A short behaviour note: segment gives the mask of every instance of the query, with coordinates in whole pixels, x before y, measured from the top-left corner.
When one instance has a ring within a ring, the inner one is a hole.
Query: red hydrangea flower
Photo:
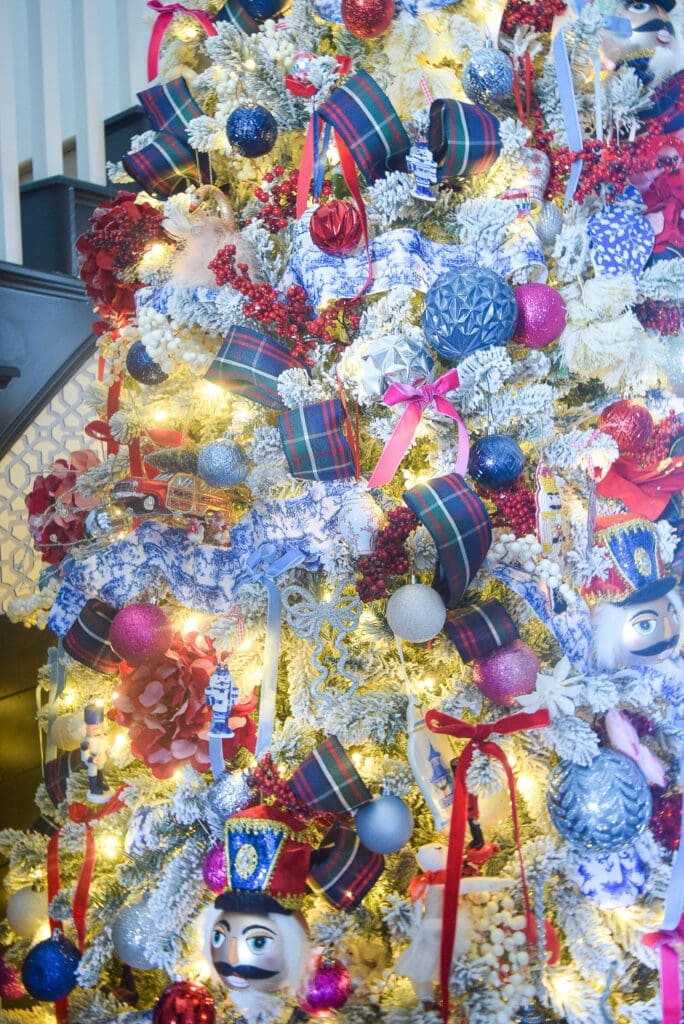
[[[144,665],[134,668],[124,663],[120,666],[121,681],[114,699],[114,709],[110,714],[115,721],[128,729],[132,753],[146,764],[156,778],[167,779],[186,762],[202,773],[210,768],[208,736],[212,711],[205,701],[204,694],[217,662],[211,641],[197,634],[185,635],[177,633],[164,657],[154,666]],[[236,720],[231,715],[230,722],[236,736],[223,743],[224,756],[231,757],[241,745],[253,751],[255,742],[255,726],[246,713],[253,709],[256,701],[234,706],[234,711],[245,716]]]
[[[113,200],[104,203],[93,212],[90,229],[77,239],[76,248],[80,255],[80,275],[86,286],[86,292],[91,297],[98,312],[116,326],[123,326],[135,312],[134,293],[141,285],[134,277],[135,266],[152,243],[163,240],[169,244],[171,240],[161,227],[163,212],[148,204],[136,202],[136,194],[122,191]]]
[[[56,460],[47,476],[39,476],[34,480],[33,489],[24,499],[29,513],[28,525],[36,548],[40,551],[42,560],[50,564],[58,564],[66,554],[70,546],[84,538],[84,521],[87,510],[97,504],[97,497],[86,497],[77,491],[77,478],[81,473],[99,464],[99,460],[95,454],[84,449],[70,454],[68,463],[65,459]]]

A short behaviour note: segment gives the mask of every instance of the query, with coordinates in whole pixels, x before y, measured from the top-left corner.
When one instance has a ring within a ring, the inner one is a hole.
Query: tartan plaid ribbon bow
[[[383,398],[384,404],[390,406],[406,402],[404,411],[384,449],[369,481],[368,487],[379,486],[390,482],[394,476],[413,439],[425,409],[432,405],[438,412],[456,421],[458,431],[458,452],[455,472],[462,475],[467,471],[469,447],[467,430],[458,412],[446,397],[447,392],[457,389],[460,383],[457,369],[451,369],[434,382],[422,383],[418,381],[411,384],[396,381],[390,385]]]
[[[505,753],[492,738],[493,734],[506,735],[547,726],[551,723],[548,709],[541,709],[534,713],[523,712],[504,717],[492,723],[472,724],[435,710],[427,711],[425,718],[428,729],[432,732],[468,740],[458,760],[454,777],[454,793],[447,856],[440,956],[440,980],[443,1023],[447,1024],[449,1013],[449,979],[457,925],[458,905],[465,847],[468,807],[468,793],[466,783],[466,774],[476,750],[497,759],[503,767],[506,775],[509,792],[514,835],[519,860],[523,897],[527,918],[530,919],[530,907],[521,848],[519,825],[514,776]]]
[[[306,555],[297,548],[287,548],[280,556],[274,543],[264,543],[247,557],[247,574],[240,584],[259,583],[265,587],[267,594],[267,617],[263,672],[259,705],[259,717],[255,753],[257,759],[267,750],[271,742],[275,720],[277,681],[281,625],[282,600],[276,581],[277,577],[305,561]]]
[[[210,183],[210,164],[208,155],[199,153],[191,148],[187,140],[185,130],[190,121],[204,114],[192,96],[185,79],[181,77],[160,85],[151,87],[138,93],[138,97],[150,119],[157,134],[153,141],[136,152],[127,154],[122,160],[123,168],[149,192],[169,196],[186,189],[189,182],[197,184]]]
[[[642,936],[642,943],[649,948],[659,950],[660,958],[659,969],[662,1006],[662,1024],[681,1024],[682,1016],[682,1001],[681,996],[679,956],[677,947],[684,945],[684,914],[680,919],[678,926],[673,929],[663,929],[656,932],[646,934]]]
[[[286,409],[278,393],[278,376],[287,369],[296,368],[306,369],[306,365],[293,357],[291,351],[272,338],[246,327],[235,325],[229,329],[220,348],[205,375],[209,381],[269,408],[282,412]]]
[[[217,31],[208,13],[200,9],[187,7],[180,3],[174,3],[165,5],[159,0],[148,0],[147,6],[157,13],[157,15],[148,46],[147,67],[148,80],[150,81],[157,77],[161,44],[164,36],[171,24],[176,13],[181,13],[194,18],[201,26],[208,36],[216,35]]]

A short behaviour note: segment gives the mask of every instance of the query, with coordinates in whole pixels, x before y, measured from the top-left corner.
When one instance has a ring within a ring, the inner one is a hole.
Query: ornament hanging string
[[[497,759],[503,767],[507,778],[515,843],[519,860],[522,890],[527,919],[531,916],[527,886],[522,855],[514,776],[505,753],[491,737],[494,733],[506,735],[547,726],[551,723],[548,709],[541,709],[534,713],[519,713],[508,716],[490,724],[472,724],[435,710],[428,711],[425,720],[429,731],[468,740],[458,760],[454,778],[454,796],[448,846],[440,959],[440,979],[443,1023],[447,1024],[449,1013],[449,979],[457,924],[458,906],[466,835],[468,799],[466,775],[476,749]]]
[[[184,14],[193,18],[200,24],[208,36],[217,35],[217,31],[209,14],[204,10],[187,7],[180,3],[165,5],[159,0],[148,0],[147,6],[158,14],[154,24],[148,46],[147,65],[148,80],[151,81],[157,77],[159,70],[159,59],[162,40],[173,20],[176,13]]]

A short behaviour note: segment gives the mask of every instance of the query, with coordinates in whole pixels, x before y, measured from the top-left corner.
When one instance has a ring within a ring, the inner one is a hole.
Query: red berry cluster
[[[279,767],[274,761],[270,753],[266,753],[247,777],[249,787],[260,790],[262,800],[276,805],[282,809],[291,813],[306,814],[310,815],[307,808],[297,800],[287,782],[281,776]]]
[[[566,8],[565,0],[507,0],[501,25],[501,32],[510,37],[514,36],[516,29],[521,25],[530,25],[538,32],[546,32],[551,30],[554,17],[563,13]]]
[[[228,285],[247,297],[243,310],[246,316],[268,326],[275,335],[290,344],[293,356],[306,359],[308,354],[318,342],[341,345],[343,333],[358,329],[359,317],[349,312],[356,300],[338,300],[317,316],[308,301],[306,293],[300,285],[292,285],[284,295],[267,282],[252,282],[246,263],[235,264],[235,245],[227,245],[220,250],[208,266],[214,272],[218,286]]]
[[[684,321],[684,306],[681,306],[658,302],[648,299],[635,307],[635,314],[644,328],[657,330],[661,335],[668,337],[678,334]]]
[[[359,560],[357,568],[361,575],[355,586],[362,601],[367,602],[388,597],[387,582],[389,577],[408,573],[409,563],[404,546],[409,534],[418,526],[418,518],[407,506],[399,506],[389,512],[387,525],[378,535],[374,552]]]
[[[534,492],[524,485],[517,484],[505,490],[497,492],[485,491],[481,488],[475,487],[481,498],[488,499],[495,507],[495,512],[490,515],[492,526],[497,527],[509,527],[518,538],[536,532],[536,504]]]
[[[261,220],[270,232],[275,233],[287,227],[289,220],[295,216],[297,191],[299,174],[298,170],[292,170],[285,178],[285,168],[281,165],[275,165],[273,169],[265,174],[261,184],[254,189],[254,196],[263,205],[255,215],[255,219]],[[321,201],[325,201],[332,193],[332,183],[327,179],[322,186]]]
[[[656,424],[649,438],[636,455],[637,462],[643,467],[657,466],[660,462],[669,457],[672,444],[682,433],[682,426],[674,410],[670,410],[667,416]]]

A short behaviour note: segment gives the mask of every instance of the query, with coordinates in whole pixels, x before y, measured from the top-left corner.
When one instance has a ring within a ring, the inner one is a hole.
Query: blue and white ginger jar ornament
[[[587,228],[590,239],[591,258],[595,269],[601,274],[612,276],[629,273],[636,278],[642,273],[652,253],[655,240],[654,228],[642,212],[644,208],[640,192],[633,185],[628,185],[623,192],[618,194],[612,204],[605,203],[603,208],[588,219]]]
[[[569,877],[576,883],[582,894],[604,910],[630,906],[638,901],[646,885],[647,877],[647,868],[633,845],[618,850],[606,850],[590,851],[583,855],[576,865],[568,870]]]

